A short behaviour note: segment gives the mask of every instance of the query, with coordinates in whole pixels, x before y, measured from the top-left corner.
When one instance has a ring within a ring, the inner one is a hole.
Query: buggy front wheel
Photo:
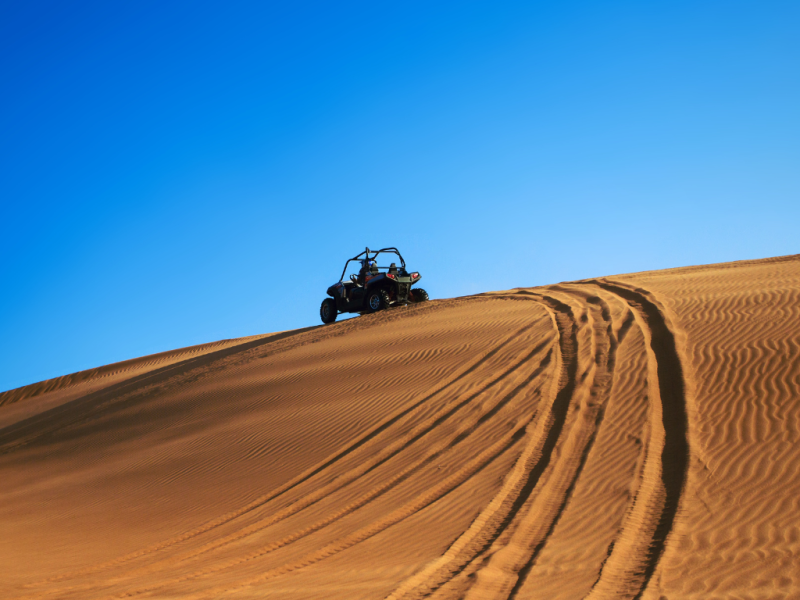
[[[337,310],[335,300],[331,298],[326,298],[322,303],[320,309],[320,316],[323,323],[327,324],[332,323],[336,320],[337,316]]]

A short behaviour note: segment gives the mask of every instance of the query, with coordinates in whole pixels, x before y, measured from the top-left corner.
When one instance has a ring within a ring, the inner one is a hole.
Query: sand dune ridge
[[[444,598],[628,598],[789,597],[800,594],[800,482],[800,256],[622,275],[491,293],[383,312],[327,326],[218,342],[95,369],[0,394],[0,529],[2,598]]]

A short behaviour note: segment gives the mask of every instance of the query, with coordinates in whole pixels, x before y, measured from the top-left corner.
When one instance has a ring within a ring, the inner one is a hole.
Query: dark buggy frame
[[[329,287],[327,293],[330,297],[323,301],[320,310],[320,317],[324,323],[332,323],[340,313],[354,313],[363,314],[375,312],[391,306],[404,305],[428,300],[428,294],[421,288],[412,288],[421,278],[419,272],[407,272],[405,261],[397,248],[389,247],[373,251],[367,248],[362,252],[346,261],[339,282]],[[381,255],[395,254],[400,262],[400,266],[393,262],[387,266],[378,266],[377,257]],[[349,281],[344,280],[351,262],[361,263],[362,267],[358,275],[352,275]]]

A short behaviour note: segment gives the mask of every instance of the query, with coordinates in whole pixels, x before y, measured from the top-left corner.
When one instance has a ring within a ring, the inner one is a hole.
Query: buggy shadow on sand
[[[331,297],[323,300],[320,310],[320,316],[323,323],[333,323],[340,313],[353,313],[364,314],[374,312],[391,306],[428,301],[428,294],[424,289],[418,288],[410,289],[422,278],[418,272],[407,272],[404,259],[396,248],[390,247],[374,251],[367,249],[346,262],[339,282],[329,287],[326,293]],[[383,261],[395,254],[400,263],[392,262],[387,266],[380,266],[377,259],[381,254]],[[347,278],[348,269],[359,272],[351,272]]]

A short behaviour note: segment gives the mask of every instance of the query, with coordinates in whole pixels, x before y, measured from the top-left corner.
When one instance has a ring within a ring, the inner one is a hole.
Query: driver
[[[371,261],[361,260],[361,266],[359,272],[357,276],[351,275],[351,280],[358,286],[363,287],[366,281],[366,276],[369,272]],[[348,289],[346,285],[342,288],[342,295],[345,300],[348,300]]]
[[[358,274],[357,280],[357,284],[361,286],[365,285],[366,279],[367,274],[370,272],[370,268],[371,262],[365,259],[361,261],[362,266]]]

